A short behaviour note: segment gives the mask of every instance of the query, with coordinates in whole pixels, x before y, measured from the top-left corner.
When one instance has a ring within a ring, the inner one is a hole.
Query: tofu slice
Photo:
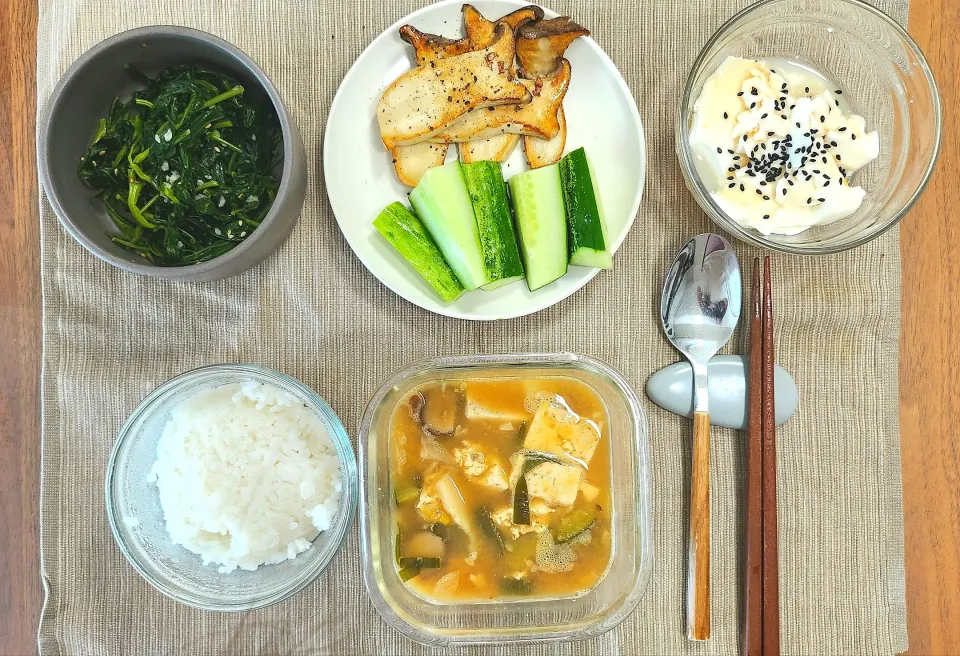
[[[468,382],[465,394],[464,416],[469,420],[482,420],[519,423],[530,419],[531,414],[524,406],[526,395],[526,388],[523,381],[505,380],[490,380]]]
[[[600,491],[597,487],[583,480],[580,485],[580,490],[586,501],[591,502],[595,500],[598,496]]]
[[[589,463],[592,458],[600,439],[600,431],[594,422],[579,417],[556,400],[544,400],[540,404],[531,422],[523,445],[525,449],[548,452],[568,456],[585,464]]]
[[[474,444],[464,441],[462,446],[454,449],[454,459],[456,463],[464,472],[468,477],[479,477],[487,470],[484,453],[477,448]]]
[[[573,505],[578,493],[583,470],[578,466],[547,462],[536,466],[525,474],[528,489],[528,493],[531,498],[540,498],[552,507]]]
[[[531,524],[527,525],[522,525],[514,524],[512,520],[513,514],[512,507],[503,507],[491,513],[491,517],[495,523],[509,533],[512,538],[516,539],[525,534],[539,532],[547,528],[547,524],[541,521],[538,516],[531,516]]]

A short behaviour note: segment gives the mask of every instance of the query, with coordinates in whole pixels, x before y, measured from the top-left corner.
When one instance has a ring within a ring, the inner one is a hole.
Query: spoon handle
[[[710,638],[710,417],[708,412],[695,412],[692,454],[692,463],[687,593],[687,627],[689,640],[706,640]]]

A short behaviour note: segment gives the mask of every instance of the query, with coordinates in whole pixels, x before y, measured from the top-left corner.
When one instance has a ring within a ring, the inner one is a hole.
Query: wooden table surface
[[[960,433],[954,419],[960,416],[960,314],[954,292],[960,300],[960,218],[951,212],[960,205],[960,141],[956,130],[960,60],[960,0],[913,0],[908,28],[928,58],[940,86],[944,115],[944,140],[939,166],[928,191],[901,226],[903,281],[900,398],[910,655],[960,656]],[[26,655],[36,652],[35,636],[42,596],[38,560],[40,310],[39,249],[34,133],[35,105],[36,0],[5,0],[0,3],[0,587],[0,656]]]

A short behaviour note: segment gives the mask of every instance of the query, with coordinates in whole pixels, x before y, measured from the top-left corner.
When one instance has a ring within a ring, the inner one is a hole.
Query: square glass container
[[[431,645],[484,644],[577,639],[601,635],[616,626],[635,609],[647,585],[651,570],[651,545],[647,422],[636,393],[621,374],[606,364],[585,356],[561,353],[446,357],[412,363],[389,377],[374,394],[363,415],[359,432],[360,492],[360,514],[364,582],[375,607],[390,626],[420,643]],[[577,596],[543,599],[512,598],[491,603],[487,601],[440,602],[423,598],[401,581],[395,563],[393,499],[390,477],[390,424],[394,409],[410,391],[428,382],[447,379],[464,380],[483,378],[536,378],[565,377],[583,382],[594,390],[605,405],[609,423],[613,526],[611,561],[604,577],[594,588]]]

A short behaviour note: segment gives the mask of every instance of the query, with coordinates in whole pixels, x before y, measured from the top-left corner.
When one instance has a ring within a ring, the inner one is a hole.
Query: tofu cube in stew
[[[583,469],[577,465],[569,465],[546,462],[536,466],[526,473],[526,479],[529,497],[541,499],[551,506],[571,506],[575,501],[579,490]]]
[[[542,451],[568,456],[585,464],[589,463],[600,440],[600,431],[595,423],[580,417],[556,400],[542,400],[531,422],[524,441],[524,449]]]
[[[465,395],[464,417],[469,420],[475,421],[480,420],[519,423],[530,419],[531,414],[524,406],[524,400],[526,396],[526,388],[523,381],[518,381],[496,380],[498,381],[472,381],[467,384]]]

